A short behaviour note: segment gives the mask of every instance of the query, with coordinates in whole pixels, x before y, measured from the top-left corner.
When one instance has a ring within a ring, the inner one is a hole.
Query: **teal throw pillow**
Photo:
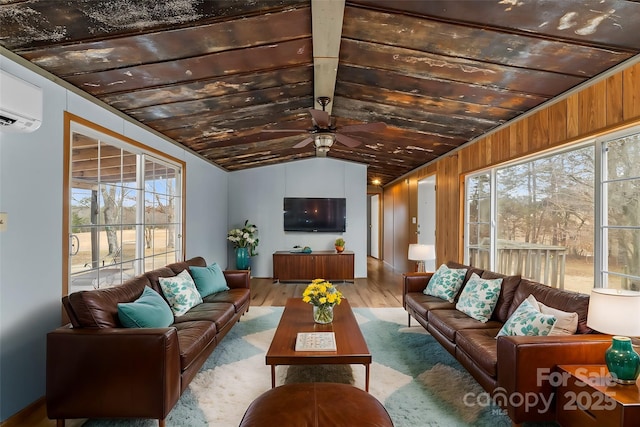
[[[193,266],[189,267],[192,276],[198,291],[203,298],[209,295],[224,291],[229,290],[225,277],[221,269],[217,263],[214,263],[207,267],[199,267]]]
[[[453,303],[459,290],[462,285],[468,269],[451,269],[443,263],[430,279],[427,286],[423,292],[424,294],[434,296],[446,300]]]
[[[154,290],[146,286],[139,298],[133,302],[127,303],[117,303],[118,312],[118,316],[123,326],[129,328],[160,328],[167,327],[174,322],[173,312],[165,300]]]
[[[164,278],[159,278],[159,282],[164,295],[168,302],[175,316],[180,316],[184,314],[195,305],[202,303],[202,298],[198,291],[192,278],[187,270],[182,270],[177,276]]]
[[[483,323],[487,322],[491,316],[499,298],[502,281],[502,278],[494,279],[482,279],[474,272],[462,291],[456,305],[456,309]]]
[[[553,328],[556,322],[555,316],[541,313],[538,309],[531,304],[529,300],[525,299],[518,307],[509,318],[495,337],[506,335],[531,336],[545,336],[549,334]]]

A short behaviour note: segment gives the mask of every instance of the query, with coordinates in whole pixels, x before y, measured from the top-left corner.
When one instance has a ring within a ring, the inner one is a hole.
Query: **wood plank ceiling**
[[[332,97],[329,107],[336,128],[368,122],[386,122],[386,129],[373,133],[349,133],[363,143],[353,149],[335,142],[327,156],[368,165],[368,182],[376,179],[385,184],[635,56],[640,52],[640,2],[616,0],[499,0],[476,1],[352,0],[274,0],[235,1],[189,0],[146,1],[126,0],[1,0],[0,5],[0,45],[230,171],[291,161],[315,156],[313,143],[298,149],[292,147],[307,137],[312,124],[309,108],[322,108],[314,101],[319,95]],[[299,128],[300,133],[265,133],[262,129]]]

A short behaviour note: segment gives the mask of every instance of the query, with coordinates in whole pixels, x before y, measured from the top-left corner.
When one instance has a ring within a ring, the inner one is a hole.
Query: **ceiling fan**
[[[292,147],[294,148],[301,148],[313,142],[316,148],[316,155],[320,157],[326,157],[327,153],[331,147],[336,141],[348,147],[355,147],[361,144],[360,141],[344,134],[352,132],[375,132],[383,130],[387,125],[381,122],[344,126],[339,129],[331,123],[331,118],[324,108],[332,101],[329,97],[318,97],[317,101],[322,106],[322,110],[314,109],[308,109],[313,119],[313,128],[307,130],[311,135]],[[305,132],[298,129],[265,129],[264,132],[293,132],[298,133]]]

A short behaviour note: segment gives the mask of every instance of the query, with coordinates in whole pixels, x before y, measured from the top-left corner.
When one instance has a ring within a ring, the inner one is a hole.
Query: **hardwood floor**
[[[354,283],[333,282],[348,300],[352,307],[402,307],[402,275],[396,272],[379,260],[368,257],[367,262],[367,271],[368,277],[356,279]],[[271,278],[251,278],[252,306],[284,306],[287,299],[293,297],[301,297],[308,283],[274,283]],[[16,424],[7,424],[9,426],[56,427],[56,421],[47,419],[42,405],[37,408]],[[80,427],[86,420],[67,420],[66,427]]]
[[[333,282],[348,300],[352,307],[402,307],[402,289],[401,274],[395,272],[381,261],[370,257],[367,260],[367,266],[368,278],[357,278],[354,283]],[[270,278],[251,278],[252,306],[284,306],[287,299],[293,297],[301,297],[308,283],[295,283],[275,282]]]

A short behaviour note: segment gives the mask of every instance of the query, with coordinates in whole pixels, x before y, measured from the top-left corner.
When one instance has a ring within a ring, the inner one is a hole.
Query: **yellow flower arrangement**
[[[318,307],[323,306],[332,306],[340,304],[342,297],[342,293],[331,283],[323,279],[314,279],[303,292],[303,301]]]
[[[313,316],[315,322],[323,324],[331,323],[333,320],[333,307],[341,303],[342,297],[342,293],[331,283],[323,279],[314,279],[303,292],[303,301],[313,305]]]

